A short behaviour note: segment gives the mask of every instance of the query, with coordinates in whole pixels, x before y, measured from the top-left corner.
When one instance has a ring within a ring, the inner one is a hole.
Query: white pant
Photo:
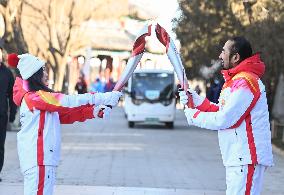
[[[54,166],[36,166],[24,172],[24,195],[52,195],[53,193],[53,189],[55,184],[56,176],[56,167]]]
[[[266,167],[262,165],[244,165],[242,166],[226,167],[226,184],[227,186],[226,195],[260,195],[262,187],[263,177]]]

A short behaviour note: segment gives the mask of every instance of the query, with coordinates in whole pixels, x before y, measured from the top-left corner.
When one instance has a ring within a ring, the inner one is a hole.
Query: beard
[[[223,70],[228,70],[230,68],[227,66],[225,66],[225,64],[223,60],[221,60],[221,66]]]
[[[224,65],[224,61],[222,60],[220,60],[221,68],[224,69],[225,68]]]
[[[234,67],[234,66],[230,61],[225,67],[225,64],[223,60],[221,60],[221,66],[223,70],[228,70]]]

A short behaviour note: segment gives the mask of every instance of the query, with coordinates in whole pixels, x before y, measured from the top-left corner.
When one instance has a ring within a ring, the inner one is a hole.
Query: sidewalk
[[[119,187],[97,186],[84,186],[64,185],[56,185],[54,195],[225,195],[225,193],[220,191],[200,190],[175,189],[168,189],[150,188],[146,188],[124,187]],[[1,192],[0,190],[0,195],[19,195],[19,192],[23,192],[23,185],[21,184],[2,183],[0,186]]]

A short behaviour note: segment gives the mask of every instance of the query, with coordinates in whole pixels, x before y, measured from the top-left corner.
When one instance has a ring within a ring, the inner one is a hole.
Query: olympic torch
[[[188,80],[185,73],[184,67],[181,60],[180,56],[174,43],[174,42],[164,28],[162,27],[157,23],[155,29],[156,35],[158,39],[166,48],[166,52],[168,57],[170,61],[173,66],[176,73],[179,81],[180,81],[181,89],[185,91],[187,91],[188,87]],[[193,100],[191,95],[189,94],[188,93],[189,98],[188,105],[186,105],[190,108],[194,108]]]
[[[129,79],[133,73],[141,59],[144,53],[145,49],[146,41],[145,39],[146,37],[151,35],[151,26],[153,26],[148,24],[144,26],[144,27],[139,33],[134,43],[131,56],[126,65],[122,73],[122,74],[114,87],[113,91],[120,91]],[[101,119],[103,116],[103,109],[101,109],[98,114],[98,115]],[[112,107],[110,106],[109,106],[107,107]]]

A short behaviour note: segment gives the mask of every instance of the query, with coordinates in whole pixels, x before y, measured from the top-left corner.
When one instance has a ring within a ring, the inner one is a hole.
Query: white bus
[[[174,124],[175,114],[176,110],[175,85],[175,77],[173,71],[165,70],[157,70],[141,69],[135,71],[133,75],[129,80],[127,87],[125,90],[124,107],[126,117],[128,121],[128,125],[130,128],[134,127],[135,123],[163,123],[169,128],[173,128]]]

